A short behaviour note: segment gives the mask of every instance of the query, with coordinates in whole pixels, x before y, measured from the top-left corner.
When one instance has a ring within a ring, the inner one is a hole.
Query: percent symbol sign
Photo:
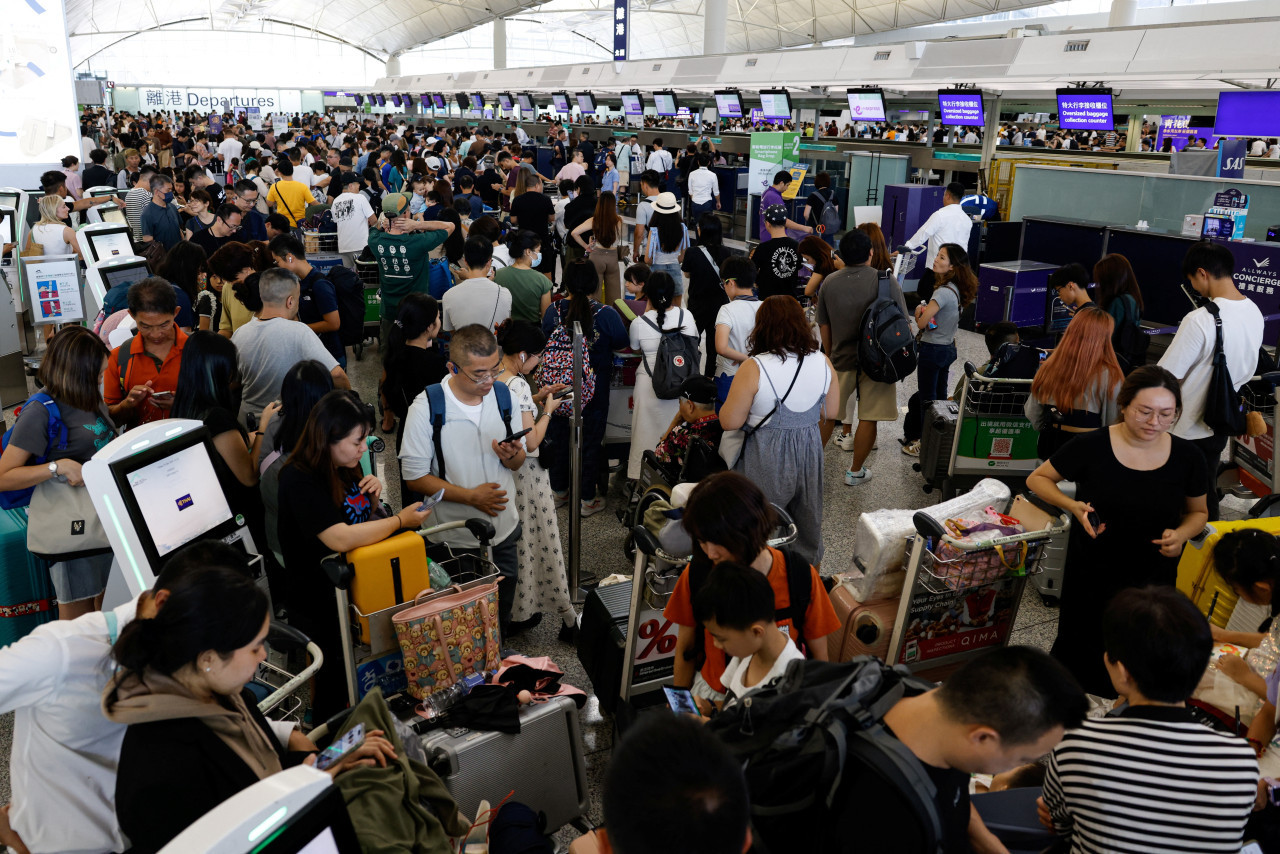
[[[671,620],[664,621],[660,624],[656,618],[645,622],[639,629],[639,636],[649,641],[637,657],[642,660],[648,658],[655,649],[662,654],[669,654],[676,648],[676,635],[668,632],[672,626]]]

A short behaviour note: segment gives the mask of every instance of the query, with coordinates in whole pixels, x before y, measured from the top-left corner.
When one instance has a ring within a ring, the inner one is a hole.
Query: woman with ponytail
[[[111,651],[118,668],[103,694],[103,713],[111,722],[127,726],[121,749],[115,791],[116,815],[136,854],[156,852],[222,801],[289,766],[314,763],[314,745],[297,731],[277,729],[259,713],[254,695],[245,688],[266,655],[265,640],[270,625],[269,602],[259,586],[243,574],[222,566],[203,566],[157,594],[166,596],[153,617],[136,619],[125,625]],[[385,764],[396,755],[381,731],[371,731],[360,748],[327,771],[334,775],[353,767]]]
[[[553,348],[571,342],[574,322],[580,325],[588,351],[584,356],[594,375],[594,393],[583,405],[582,464],[579,496],[582,516],[591,516],[605,508],[604,494],[597,495],[604,437],[609,407],[609,390],[613,367],[613,352],[628,347],[627,333],[617,312],[594,299],[601,285],[596,267],[590,260],[580,259],[566,265],[563,277],[567,298],[551,305],[542,316],[542,328]],[[550,472],[550,483],[556,494],[557,506],[566,503],[570,484],[571,469],[568,451],[571,407],[558,407],[550,420],[545,462]]]
[[[692,313],[672,306],[678,294],[676,282],[670,274],[655,269],[644,284],[643,293],[649,309],[629,327],[631,349],[641,352],[644,365],[637,371],[633,394],[634,408],[627,476],[631,481],[639,477],[643,451],[654,449],[678,412],[679,400],[661,400],[654,393],[651,376],[662,334],[678,328],[683,334],[698,337],[698,330]]]
[[[1280,622],[1275,619],[1280,607],[1280,540],[1262,529],[1246,528],[1224,534],[1212,550],[1213,569],[1237,594],[1242,602],[1265,607],[1269,614],[1256,632],[1230,631],[1211,625],[1214,643],[1247,648],[1242,652],[1215,649],[1210,668],[1193,698],[1210,704],[1233,716],[1238,712],[1240,721],[1249,725],[1249,740],[1256,745],[1268,745],[1275,734],[1277,689],[1280,679],[1277,668],[1280,663]]]
[[[547,341],[546,335],[535,325],[518,321],[504,326],[498,336],[503,355],[497,380],[507,383],[515,409],[522,415],[522,429],[532,430],[524,439],[529,459],[514,473],[516,508],[524,530],[518,542],[519,573],[511,620],[518,622],[540,619],[542,613],[556,613],[562,618],[560,641],[573,642],[576,638],[577,617],[571,602],[554,498],[547,469],[536,460],[551,421],[564,421],[549,414],[559,404],[549,398],[564,388],[562,384],[545,385],[535,394],[526,378],[539,367]]]
[[[384,406],[383,419],[383,433],[395,429],[397,452],[403,436],[403,423],[412,402],[427,386],[441,382],[447,373],[447,361],[436,340],[441,330],[441,314],[439,302],[428,294],[414,293],[403,298],[392,326],[384,358],[382,393]]]

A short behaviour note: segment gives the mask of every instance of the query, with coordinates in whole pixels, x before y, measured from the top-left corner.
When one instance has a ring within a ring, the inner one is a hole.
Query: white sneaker
[[[584,501],[580,503],[580,514],[581,518],[586,518],[602,511],[606,508],[606,499],[604,495],[599,495],[590,502]]]
[[[854,432],[839,435],[836,441],[837,446],[842,450],[852,452],[854,449]]]
[[[567,505],[569,493],[568,490],[561,491],[557,490],[553,490],[553,498],[554,506],[558,509]]]
[[[846,470],[844,477],[845,484],[851,486],[856,486],[864,484],[872,478],[871,470],[864,465],[858,472]]]
[[[920,448],[921,446],[920,440],[915,440],[902,446],[902,453],[909,456],[915,457],[919,457],[921,452]]]

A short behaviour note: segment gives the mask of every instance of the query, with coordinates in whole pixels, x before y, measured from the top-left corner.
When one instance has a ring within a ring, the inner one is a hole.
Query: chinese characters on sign
[[[629,0],[614,0],[614,25],[613,58],[618,61],[627,61],[629,53]]]

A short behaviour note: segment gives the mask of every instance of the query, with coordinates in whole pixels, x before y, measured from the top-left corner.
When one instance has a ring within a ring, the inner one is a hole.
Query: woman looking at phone
[[[279,476],[277,533],[285,563],[283,577],[284,607],[288,610],[290,623],[305,633],[322,648],[326,660],[316,678],[312,694],[313,720],[322,721],[347,705],[342,646],[333,587],[320,569],[322,559],[335,552],[341,553],[378,542],[404,530],[417,530],[431,511],[417,502],[392,515],[385,515],[379,503],[383,486],[374,475],[363,475],[360,466],[366,438],[374,427],[372,411],[350,390],[336,390],[325,395],[310,413],[301,436]]]
[[[1065,573],[1071,580],[1063,589],[1057,638],[1051,652],[1074,674],[1086,692],[1105,697],[1116,696],[1103,661],[1103,640],[1098,628],[1108,603],[1121,589],[1157,584],[1173,585],[1184,543],[1203,530],[1208,518],[1205,490],[1204,458],[1193,443],[1168,433],[1181,410],[1180,386],[1174,375],[1156,365],[1136,369],[1122,384],[1118,397],[1120,421],[1108,427],[1075,436],[1027,478],[1027,485],[1037,496],[1074,516]],[[1068,498],[1057,485],[1066,479],[1076,484],[1076,499]]]

